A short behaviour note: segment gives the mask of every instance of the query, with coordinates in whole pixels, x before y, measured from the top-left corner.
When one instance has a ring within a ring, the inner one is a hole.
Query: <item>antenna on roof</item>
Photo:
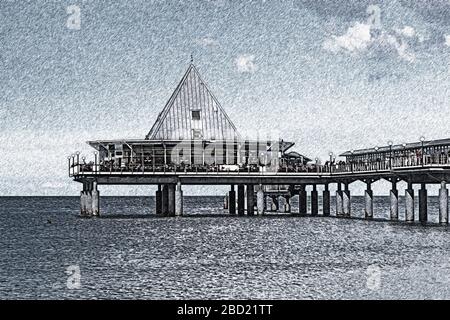
[[[193,56],[192,52],[190,57],[191,61],[189,62],[193,63],[194,60]]]

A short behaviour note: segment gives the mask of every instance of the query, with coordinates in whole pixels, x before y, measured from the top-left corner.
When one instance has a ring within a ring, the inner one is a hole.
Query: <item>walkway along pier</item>
[[[89,162],[78,152],[68,157],[68,173],[73,180],[81,183],[80,206],[82,216],[98,216],[100,212],[99,185],[157,185],[155,210],[157,215],[168,216],[183,216],[183,185],[226,185],[230,186],[224,205],[231,215],[261,215],[269,211],[278,211],[303,215],[307,214],[307,186],[312,186],[311,197],[311,215],[318,215],[319,201],[317,186],[323,185],[322,204],[324,216],[329,216],[331,204],[330,185],[336,184],[336,216],[343,217],[352,217],[350,185],[358,180],[366,183],[364,216],[368,219],[373,219],[373,192],[371,187],[374,182],[383,179],[391,182],[390,199],[390,220],[399,220],[399,194],[396,186],[401,180],[407,183],[405,194],[405,218],[407,222],[415,221],[414,203],[415,193],[412,185],[420,185],[418,219],[425,223],[428,219],[427,184],[439,184],[439,223],[448,224],[448,193],[447,184],[450,180],[450,139],[427,141],[422,137],[419,142],[397,145],[391,142],[382,147],[348,151],[340,155],[343,160],[339,161],[330,152],[330,159],[323,164],[292,150],[294,143],[279,139],[243,139],[220,104],[202,79],[196,67],[191,64],[149,132],[144,139],[100,140],[87,142],[95,149],[94,159]],[[293,212],[290,201],[295,195],[299,200],[298,212]]]

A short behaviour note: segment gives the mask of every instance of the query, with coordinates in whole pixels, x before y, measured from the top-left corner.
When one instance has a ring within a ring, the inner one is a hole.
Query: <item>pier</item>
[[[383,179],[391,183],[390,198],[390,220],[399,220],[399,191],[397,186],[400,181],[406,182],[404,213],[406,222],[418,221],[425,223],[428,219],[427,185],[439,185],[439,223],[448,224],[448,193],[447,184],[450,180],[450,139],[428,141],[423,137],[417,142],[397,144],[389,142],[384,146],[343,152],[339,158],[331,152],[329,160],[322,164],[318,159],[313,160],[293,150],[295,143],[279,139],[243,139],[232,121],[201,77],[196,67],[191,63],[180,82],[144,139],[103,140],[87,141],[95,150],[94,159],[88,160],[78,152],[68,156],[68,173],[71,178],[82,185],[80,200],[81,216],[100,216],[100,195],[98,187],[102,185],[157,185],[155,213],[161,216],[183,216],[183,185],[226,185],[230,188],[224,200],[224,206],[231,215],[262,215],[268,212],[281,212],[297,215],[319,215],[319,199],[318,186],[323,186],[322,197],[322,214],[329,217],[332,205],[336,205],[336,217],[352,217],[352,197],[349,186],[358,181],[366,183],[364,212],[366,220],[374,217],[372,184]],[[418,193],[419,213],[414,213],[415,185],[421,185]],[[297,211],[292,210],[291,201],[293,197],[298,197],[299,206]],[[331,203],[330,187],[336,184],[335,204]],[[311,213],[307,212],[307,188],[310,189]]]

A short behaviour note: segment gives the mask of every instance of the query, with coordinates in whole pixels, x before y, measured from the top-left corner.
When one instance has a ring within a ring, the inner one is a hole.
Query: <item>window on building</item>
[[[191,112],[192,120],[200,120],[200,110],[192,110]]]
[[[192,130],[193,134],[193,139],[201,139],[203,137],[202,134],[201,130],[197,129],[194,129]]]

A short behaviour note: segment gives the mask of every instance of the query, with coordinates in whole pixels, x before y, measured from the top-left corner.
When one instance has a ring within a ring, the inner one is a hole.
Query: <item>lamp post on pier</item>
[[[70,177],[71,174],[71,158],[73,157],[69,156],[67,157],[68,161],[68,171]]]
[[[388,142],[390,152],[389,159],[389,167],[391,171],[392,169],[393,162],[392,153],[392,149],[393,143],[391,140],[389,141]]]
[[[82,167],[82,173],[84,173],[85,165],[84,166],[85,162],[85,158],[86,160],[85,156],[81,156],[83,157],[81,158],[83,162],[81,169]]]
[[[354,168],[353,167],[354,157],[353,159],[354,151],[352,148],[351,152],[352,158],[351,156],[350,164],[351,172],[353,173]]]
[[[424,145],[425,137],[423,136],[420,137],[421,145],[421,156],[422,168],[424,165]]]
[[[329,152],[330,160],[329,164],[330,168],[330,175],[332,172],[332,162],[333,152]]]
[[[72,161],[72,174],[75,175],[75,154],[73,154],[71,155]]]
[[[94,173],[97,173],[98,169],[97,160],[98,162],[97,155],[98,157],[98,152],[96,151],[94,151],[94,160],[95,158],[94,163]]]
[[[378,152],[379,148],[378,146],[374,146],[376,147],[374,148],[376,153],[375,152],[376,160],[375,158],[376,167],[376,171],[378,171],[379,167],[379,163]]]
[[[79,160],[80,156],[80,152],[78,150],[75,154],[76,156],[76,161],[77,173],[78,175],[80,171]]]
[[[406,143],[404,143],[402,144],[403,148],[403,152],[404,160],[405,164],[404,162],[402,165],[405,166],[407,161],[405,160],[407,160],[406,151]]]

